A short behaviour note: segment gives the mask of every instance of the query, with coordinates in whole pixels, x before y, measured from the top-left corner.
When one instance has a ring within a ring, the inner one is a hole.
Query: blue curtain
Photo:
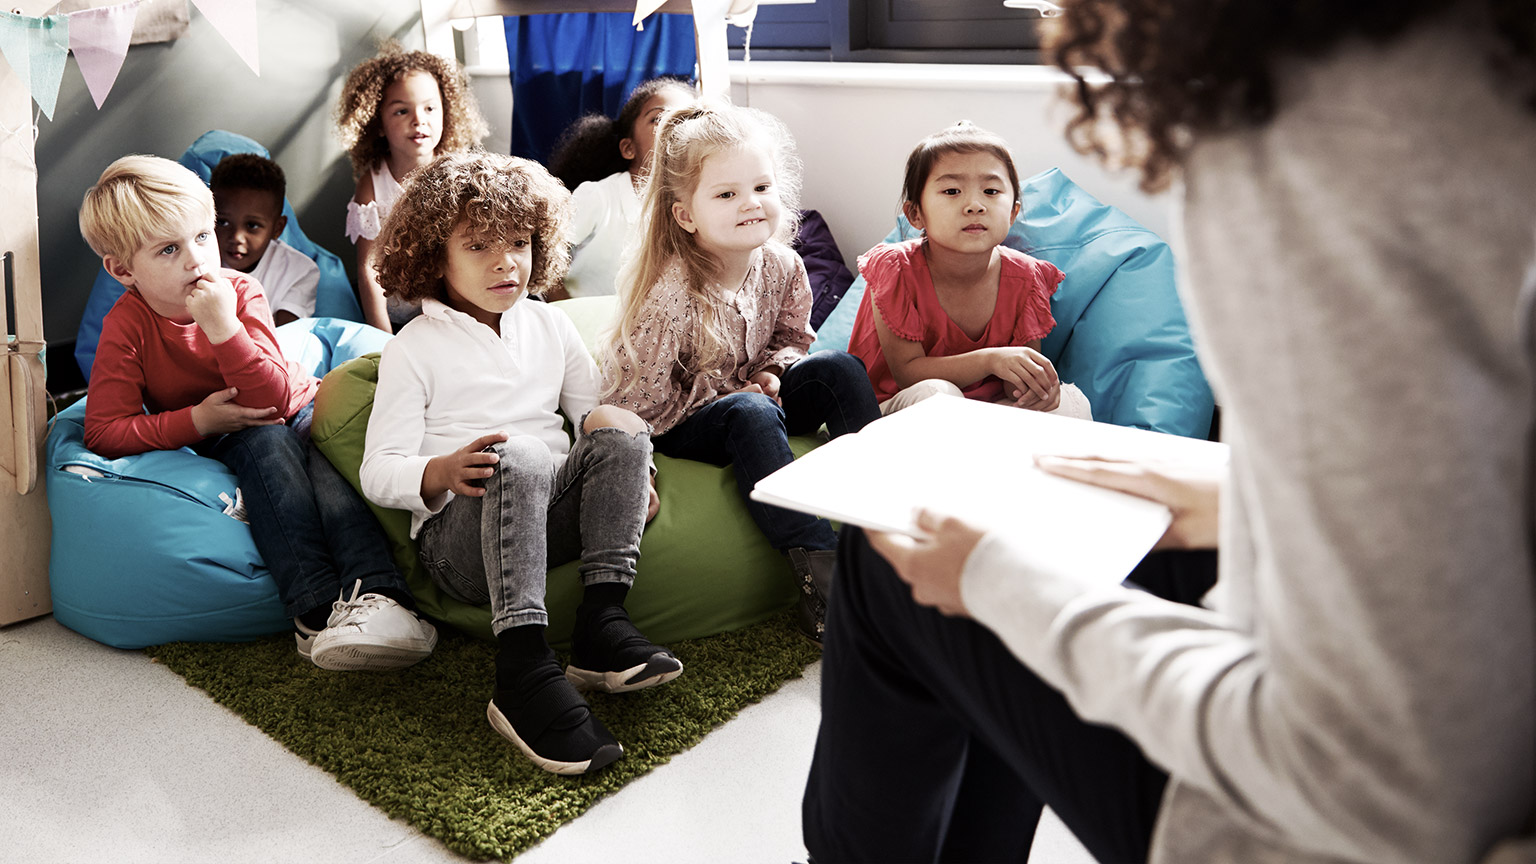
[[[696,61],[692,16],[660,13],[648,19],[642,32],[631,27],[631,13],[584,13],[504,17],[513,88],[512,154],[545,162],[561,132],[579,116],[598,111],[616,117],[628,93],[642,81],[660,75],[692,76]]]

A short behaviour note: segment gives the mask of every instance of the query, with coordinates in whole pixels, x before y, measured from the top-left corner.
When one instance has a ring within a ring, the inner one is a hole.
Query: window
[[[817,0],[812,4],[760,5],[752,33],[751,52],[755,59],[1018,64],[1041,62],[1038,12],[1005,8],[1000,0]],[[745,32],[731,27],[730,38],[733,59],[741,59]]]

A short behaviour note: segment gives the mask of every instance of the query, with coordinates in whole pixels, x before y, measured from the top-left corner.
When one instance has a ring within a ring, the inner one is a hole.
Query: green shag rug
[[[662,686],[627,694],[587,694],[594,711],[626,749],[622,759],[591,776],[566,778],[540,771],[488,725],[485,714],[493,683],[494,646],[442,627],[434,655],[414,667],[395,673],[340,673],[323,671],[298,658],[291,635],[250,643],[175,643],[146,649],[146,653],[298,755],[329,772],[365,800],[469,857],[509,859],[534,845],[606,795],[700,741],[712,729],[796,676],[820,653],[795,631],[790,613],[741,630],[669,646],[686,666],[682,676]]]

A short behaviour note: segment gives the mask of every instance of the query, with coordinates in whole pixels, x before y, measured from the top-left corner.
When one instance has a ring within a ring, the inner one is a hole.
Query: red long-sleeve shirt
[[[198,443],[203,438],[193,423],[191,409],[211,393],[233,386],[240,390],[235,402],[248,407],[276,407],[289,419],[312,399],[320,381],[283,357],[276,341],[272,316],[264,293],[253,279],[235,271],[223,270],[237,293],[236,315],[244,328],[220,345],[212,345],[197,324],[180,325],[155,313],[135,290],[127,289],[105,318],[89,386],[85,426],[85,446],[103,457],[116,458],[157,449],[173,449]]]

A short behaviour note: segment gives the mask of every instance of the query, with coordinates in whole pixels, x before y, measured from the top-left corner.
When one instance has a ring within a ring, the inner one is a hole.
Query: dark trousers
[[[308,438],[313,408],[311,402],[286,425],[257,426],[203,441],[197,450],[223,463],[234,472],[245,501],[254,543],[277,584],[287,615],[294,617],[332,603],[361,580],[360,594],[393,588],[399,596],[410,598],[409,590],[393,562],[388,541],[380,525],[360,496]]]
[[[1049,805],[1102,864],[1145,861],[1166,778],[1123,733],[1079,720],[1063,697],[1018,661],[992,632],[971,620],[948,617],[913,602],[910,590],[869,546],[862,531],[850,525],[842,533],[835,590],[829,605],[822,673],[822,718],[803,804],[804,841],[817,864],[850,861],[1027,861],[1042,806]],[[1215,582],[1215,552],[1152,553],[1131,576],[1137,584],[1170,599],[1193,603]]]
[[[856,432],[881,416],[863,364],[858,358],[840,351],[823,351],[796,362],[783,372],[778,401],[758,393],[733,393],[711,401],[653,441],[655,451],[667,456],[732,466],[740,493],[752,518],[773,547],[781,551],[796,547],[828,551],[836,547],[836,534],[827,520],[752,500],[748,495],[758,481],[794,461],[787,436],[811,433],[825,424],[831,437]]]

